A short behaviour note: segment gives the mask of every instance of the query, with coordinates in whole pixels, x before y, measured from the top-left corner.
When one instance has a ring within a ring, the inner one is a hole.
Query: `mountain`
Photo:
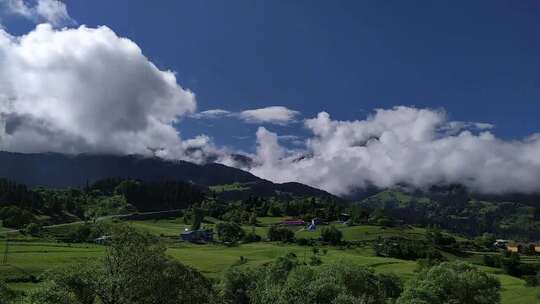
[[[220,164],[212,163],[200,165],[184,161],[174,161],[153,157],[147,157],[136,155],[97,155],[91,154],[69,155],[54,153],[36,153],[30,154],[6,152],[0,151],[0,176],[26,185],[30,187],[42,186],[52,188],[83,187],[96,181],[110,177],[116,177],[136,179],[144,181],[160,181],[167,180],[188,182],[207,187],[221,185],[243,184],[242,191],[225,194],[229,191],[220,191],[228,198],[242,198],[250,195],[265,196],[271,196],[282,193],[288,193],[295,196],[322,196],[340,199],[324,191],[298,183],[290,183],[278,184],[259,178],[248,172]]]

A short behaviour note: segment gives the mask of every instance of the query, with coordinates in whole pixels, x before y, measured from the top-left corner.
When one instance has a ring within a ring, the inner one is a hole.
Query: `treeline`
[[[184,209],[194,204],[202,202],[206,196],[204,188],[193,184],[177,181],[166,181],[145,182],[136,180],[116,178],[109,178],[94,183],[89,189],[89,191],[98,191],[106,195],[121,195],[125,197],[128,203],[134,206],[140,211],[155,211],[179,209]]]
[[[80,220],[90,220],[101,216],[132,213],[138,211],[157,211],[187,208],[194,204],[201,203],[206,197],[205,189],[198,186],[187,183],[175,181],[143,182],[135,180],[116,178],[108,178],[87,186],[82,189],[57,189],[41,188],[29,189],[25,186],[5,179],[0,179],[0,219],[5,227],[21,229],[32,223],[43,225],[49,225]]]
[[[337,203],[332,200],[327,200],[324,198],[313,197],[303,198],[289,198],[286,200],[280,200],[277,198],[263,198],[255,196],[250,196],[246,199],[238,201],[225,201],[215,197],[210,197],[199,204],[195,204],[192,208],[198,208],[203,210],[204,214],[221,220],[235,222],[241,224],[245,224],[256,225],[256,221],[250,220],[254,217],[267,217],[265,216],[280,217],[285,216],[302,219],[306,221],[310,221],[315,218],[323,219],[327,221],[339,220],[340,214],[348,210],[346,205]]]
[[[371,269],[345,261],[325,264],[320,260],[314,259],[308,264],[291,253],[256,268],[236,267],[249,261],[239,256],[239,262],[228,270],[220,281],[211,281],[195,270],[165,255],[166,248],[156,238],[125,226],[113,226],[110,231],[110,242],[102,259],[48,272],[42,276],[42,282],[39,288],[23,293],[11,290],[0,281],[0,304],[53,304],[63,303],[78,304],[117,303],[146,304],[178,304],[182,303],[205,304],[313,304],[347,304],[364,303],[377,304],[396,303],[400,304],[417,303],[466,303],[471,304],[500,303],[500,284],[497,279],[468,264],[456,262],[439,264],[422,270],[405,284],[397,276],[376,273]],[[321,254],[314,250],[314,256]]]

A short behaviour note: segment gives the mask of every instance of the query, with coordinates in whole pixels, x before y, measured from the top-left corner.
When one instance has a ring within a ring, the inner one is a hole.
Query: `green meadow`
[[[234,247],[228,247],[220,245],[196,245],[178,241],[178,234],[190,226],[183,223],[182,219],[170,219],[168,220],[129,221],[132,226],[163,238],[168,247],[167,254],[192,267],[197,269],[210,278],[219,279],[224,271],[231,266],[240,267],[256,267],[270,262],[276,258],[289,252],[293,252],[302,260],[308,260],[312,254],[311,247],[268,242],[244,244]],[[0,264],[0,278],[8,281],[11,287],[21,290],[35,288],[39,283],[28,282],[28,278],[36,277],[49,270],[59,267],[68,267],[73,264],[96,260],[102,257],[107,247],[93,244],[70,244],[60,243],[50,240],[12,235],[10,239],[6,264]],[[334,261],[344,261],[373,268],[376,272],[393,273],[406,280],[415,274],[416,262],[375,256],[370,246],[347,248],[325,246],[320,248],[322,261],[326,263]],[[500,269],[481,267],[498,277],[502,284],[502,304],[540,303],[539,288],[526,288],[523,280],[502,274]],[[380,236],[402,235],[412,238],[422,238],[425,230],[417,228],[403,229],[372,226],[356,226],[350,227],[338,225],[346,240],[354,241],[373,240]],[[256,230],[258,234],[264,235],[269,225],[281,221],[283,218],[262,218]],[[319,231],[309,232],[298,228],[296,237],[319,238]],[[0,238],[0,251],[3,260],[6,244],[6,238]],[[205,226],[212,226],[217,221],[207,218]],[[54,233],[62,233],[65,227],[55,228]],[[476,261],[477,257],[473,256],[470,261]]]

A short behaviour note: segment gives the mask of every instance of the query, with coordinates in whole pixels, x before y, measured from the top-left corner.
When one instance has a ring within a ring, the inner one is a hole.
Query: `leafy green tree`
[[[257,214],[254,212],[252,212],[249,219],[249,225],[254,226],[256,226],[258,221],[257,220]]]
[[[269,228],[267,235],[268,240],[273,241],[280,241],[286,243],[294,242],[295,236],[293,231],[285,227],[281,227],[274,225]]]
[[[234,222],[220,222],[215,226],[218,238],[223,242],[228,243],[236,243],[244,237],[245,233],[241,226]]]
[[[276,303],[281,304],[310,304],[314,303],[323,304],[347,303],[358,304],[378,304],[393,303],[401,291],[401,284],[398,278],[394,276],[379,275],[366,268],[352,264],[344,263],[329,264],[324,266],[312,267],[299,264],[293,254],[279,258],[271,265],[256,272],[253,289],[249,292],[251,303],[264,304]]]
[[[213,297],[212,284],[198,272],[180,263],[169,258],[165,254],[165,247],[158,243],[154,238],[127,227],[121,225],[114,232],[104,258],[100,263],[80,265],[61,271],[50,273],[45,287],[32,293],[28,297],[28,302],[34,304],[62,303],[79,304],[91,304],[95,303],[108,304],[147,304],[160,303],[164,304],[183,303],[210,303]]]
[[[9,206],[0,209],[0,220],[2,220],[5,227],[16,228],[23,228],[27,225],[35,220],[34,216],[28,211],[15,206]]]
[[[224,276],[220,285],[220,296],[223,303],[230,304],[250,304],[250,297],[249,293],[254,287],[256,277],[256,273],[250,269],[245,270],[243,271],[235,267],[231,267],[225,272]]]
[[[193,217],[191,229],[194,230],[199,230],[204,219],[205,213],[203,209],[199,208],[193,208],[192,211],[192,217]]]
[[[261,241],[261,237],[256,233],[255,228],[256,227],[252,227],[252,230],[246,234],[243,238],[243,242],[246,243],[250,243],[257,242]]]
[[[16,296],[16,293],[7,286],[4,282],[0,280],[0,304],[8,304],[12,303]]]
[[[39,236],[40,232],[41,234],[42,226],[36,223],[29,223],[25,228],[25,233],[26,233],[32,236]]]
[[[481,271],[469,264],[458,262],[454,262],[450,263],[446,262],[421,272],[414,279],[410,280],[402,295],[398,298],[398,303],[402,304],[419,303],[446,303],[477,304],[500,303],[500,283],[496,278]]]
[[[329,227],[324,227],[321,231],[321,237],[322,241],[334,245],[340,244],[343,236],[341,231],[336,228],[337,227],[331,226]]]

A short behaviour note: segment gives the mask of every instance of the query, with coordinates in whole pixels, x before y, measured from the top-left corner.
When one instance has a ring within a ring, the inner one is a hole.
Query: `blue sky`
[[[496,125],[495,133],[502,138],[520,138],[539,130],[537,121],[540,114],[540,3],[536,1],[162,1],[149,3],[143,0],[95,0],[91,1],[66,1],[70,15],[79,23],[91,26],[106,25],[118,34],[136,42],[150,59],[161,68],[176,71],[179,83],[195,92],[199,110],[222,109],[237,111],[274,105],[282,105],[301,112],[301,117],[312,117],[324,109],[336,119],[350,120],[363,118],[375,108],[387,108],[397,105],[413,105],[417,107],[443,108],[456,120],[488,122]],[[247,125],[236,119],[203,120],[185,119],[179,124],[184,138],[203,133],[213,136],[217,143],[250,150],[254,145],[253,138],[257,125]],[[25,33],[35,26],[25,20],[11,18],[3,24],[13,33]],[[267,126],[280,133],[303,134],[301,122],[287,127]]]
[[[91,1],[25,0],[0,0],[0,80],[0,146],[0,150],[23,152],[100,153],[139,154],[204,163],[210,161],[237,167],[276,182],[298,181],[342,195],[371,184],[383,187],[404,183],[420,187],[440,183],[464,183],[480,192],[540,192],[540,132],[537,121],[540,114],[540,1],[175,1],[95,0]],[[230,155],[239,151],[254,160],[246,165]]]

